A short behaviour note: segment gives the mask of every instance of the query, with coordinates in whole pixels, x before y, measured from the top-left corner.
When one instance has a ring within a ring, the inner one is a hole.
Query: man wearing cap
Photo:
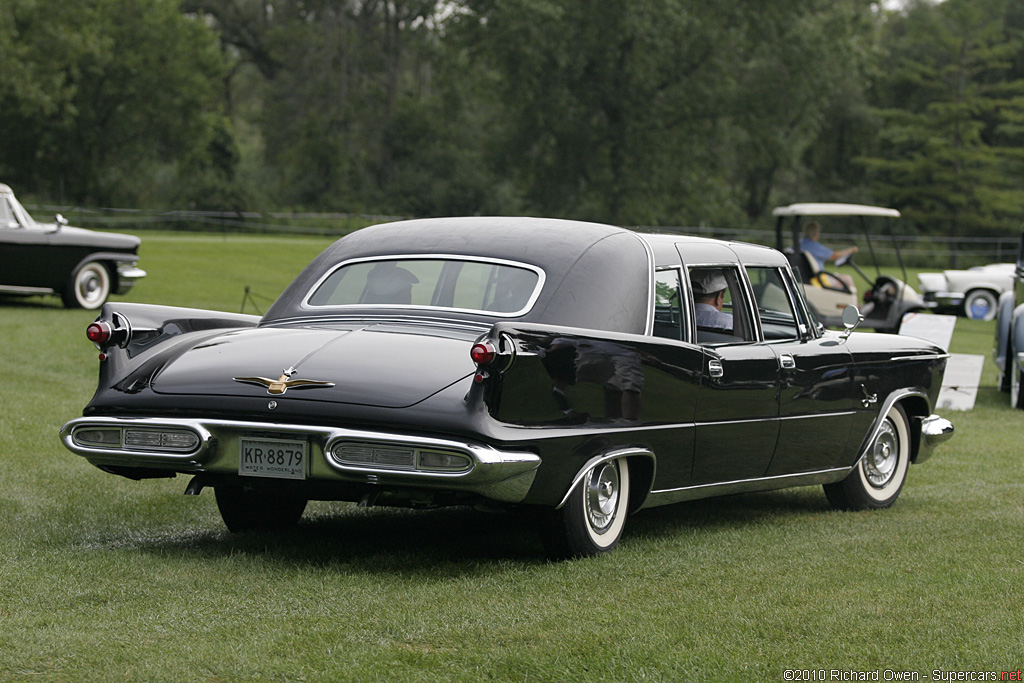
[[[725,294],[728,284],[725,277],[720,269],[702,269],[691,274],[691,282],[694,290],[695,308],[695,319],[698,327],[732,330],[733,326],[733,315],[722,311]]]

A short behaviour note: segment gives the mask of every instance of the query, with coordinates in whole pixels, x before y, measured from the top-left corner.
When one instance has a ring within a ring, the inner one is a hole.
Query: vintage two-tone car
[[[822,484],[830,504],[844,510],[892,506],[904,484],[910,463],[922,463],[954,428],[932,411],[948,354],[927,342],[895,335],[851,332],[858,315],[852,306],[842,334],[815,325],[784,255],[768,247],[675,235],[650,235],[598,224],[547,219],[478,217],[404,221],[365,228],[337,241],[312,262],[261,317],[141,304],[107,304],[86,334],[101,350],[99,388],[81,417],[65,424],[60,435],[67,448],[107,472],[135,479],[191,475],[186,494],[213,487],[223,520],[231,531],[279,528],[297,523],[309,498],[397,506],[483,505],[530,508],[551,556],[595,555],[617,546],[628,513],[644,508],[723,494]]]
[[[65,306],[72,308],[98,309],[111,294],[126,294],[146,272],[137,267],[140,238],[130,235],[94,231],[67,226],[67,221],[58,213],[53,224],[37,223],[18,201],[9,186],[0,183],[0,294],[28,295],[55,294],[60,296]]]
[[[999,296],[1013,288],[1016,269],[1015,263],[996,263],[962,270],[947,270],[940,272],[922,273],[918,275],[922,296],[929,306],[938,312],[950,312],[972,319],[987,321],[995,319],[997,315]]]

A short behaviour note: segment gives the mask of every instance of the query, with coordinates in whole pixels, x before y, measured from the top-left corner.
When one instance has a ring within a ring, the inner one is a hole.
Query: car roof
[[[775,207],[772,212],[774,216],[857,216],[898,217],[902,214],[897,210],[890,208],[866,205],[839,203],[797,203],[786,206]]]
[[[685,234],[656,234],[641,234],[642,238],[649,244],[654,254],[657,266],[669,266],[679,263],[681,257],[684,264],[689,265],[736,262],[746,265],[766,265],[781,266],[787,263],[786,257],[776,250],[766,246],[738,241],[730,241]]]
[[[532,309],[521,317],[532,322],[625,332],[643,333],[647,323],[647,307],[636,304],[647,301],[651,288],[651,250],[636,232],[603,224],[547,218],[503,217],[457,217],[420,219],[381,224],[364,228],[339,239],[313,260],[273,304],[264,317],[265,322],[295,320],[315,314],[301,304],[310,290],[328,273],[344,262],[387,256],[465,256],[516,262],[541,268],[546,274],[544,285]],[[480,319],[480,315],[449,313],[452,317]]]

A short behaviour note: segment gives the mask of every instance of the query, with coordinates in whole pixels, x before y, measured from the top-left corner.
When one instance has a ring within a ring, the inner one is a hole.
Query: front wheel
[[[911,451],[909,422],[905,412],[899,405],[894,405],[888,412],[872,442],[854,469],[843,481],[823,486],[828,501],[834,508],[848,510],[876,509],[890,507],[899,496],[906,479]]]
[[[99,308],[107,299],[111,290],[111,276],[106,267],[100,262],[92,261],[84,264],[72,274],[62,294],[62,301],[67,308],[80,308],[90,310]]]
[[[305,509],[307,502],[305,498],[289,494],[247,489],[240,486],[215,486],[216,501],[223,520],[229,531],[235,533],[247,531],[268,531],[283,530],[297,524]]]
[[[620,540],[628,510],[630,481],[628,461],[624,457],[598,463],[589,469],[574,489],[563,507],[552,512],[542,530],[545,547],[552,559],[561,559],[598,555],[613,550]]]
[[[976,320],[989,321],[993,320],[996,316],[998,308],[998,301],[995,293],[989,290],[981,289],[977,289],[969,292],[965,295],[963,306],[964,314],[967,318]]]

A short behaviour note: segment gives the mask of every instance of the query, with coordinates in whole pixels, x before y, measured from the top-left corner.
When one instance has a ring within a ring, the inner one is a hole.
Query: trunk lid
[[[157,394],[174,395],[267,397],[283,396],[290,399],[396,408],[411,406],[475,372],[476,368],[469,356],[471,345],[480,332],[380,324],[346,329],[316,328],[258,328],[228,332],[190,348],[166,365],[154,378],[151,387]]]

